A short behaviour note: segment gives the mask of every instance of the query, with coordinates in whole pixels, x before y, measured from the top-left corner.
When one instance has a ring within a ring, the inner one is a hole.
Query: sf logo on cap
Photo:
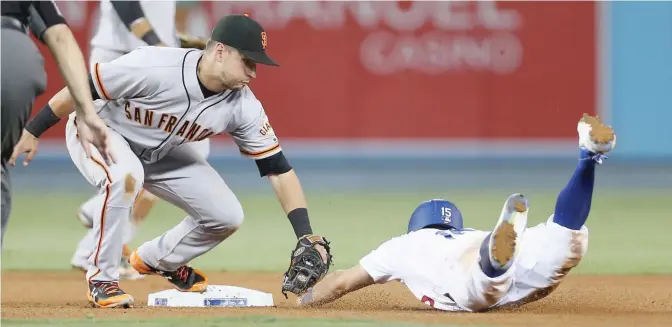
[[[261,32],[261,38],[262,48],[265,50],[267,47],[267,36],[266,32]]]

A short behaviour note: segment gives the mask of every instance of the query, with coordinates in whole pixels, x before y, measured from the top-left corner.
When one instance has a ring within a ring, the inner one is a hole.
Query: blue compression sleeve
[[[580,230],[585,223],[589,214],[591,206],[595,175],[595,167],[596,163],[593,158],[594,154],[581,150],[581,157],[573,175],[568,183],[558,196],[555,208],[554,222],[569,229],[576,230]]]

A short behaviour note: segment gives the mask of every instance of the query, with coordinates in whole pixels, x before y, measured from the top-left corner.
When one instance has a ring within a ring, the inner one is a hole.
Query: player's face
[[[256,63],[245,57],[239,52],[237,50],[229,48],[229,49],[221,58],[219,65],[219,74],[223,84],[224,84],[230,89],[240,89],[247,85],[250,81],[256,77]]]

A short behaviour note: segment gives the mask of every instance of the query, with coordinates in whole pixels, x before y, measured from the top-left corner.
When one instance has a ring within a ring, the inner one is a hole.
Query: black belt
[[[13,17],[7,16],[1,16],[0,26],[3,28],[12,29],[20,32],[28,35],[28,31],[27,27],[22,24],[21,21]]]

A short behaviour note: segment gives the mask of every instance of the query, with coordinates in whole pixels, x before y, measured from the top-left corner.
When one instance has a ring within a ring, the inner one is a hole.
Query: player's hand
[[[306,292],[297,296],[296,300],[296,304],[301,307],[307,306],[311,304],[312,304],[313,298],[313,288],[309,288]]]
[[[316,244],[315,247],[315,248],[321,256],[324,263],[327,264],[327,263],[330,259],[329,258],[329,254],[327,250],[324,245],[320,244]]]
[[[16,158],[25,153],[27,153],[22,166],[27,166],[31,162],[33,158],[38,152],[38,139],[26,130],[24,129],[20,138],[20,139],[14,148],[11,156],[8,162],[13,168],[15,165]]]
[[[291,292],[298,295],[302,294],[311,288],[327,274],[332,262],[332,257],[330,250],[329,242],[323,237],[315,235],[305,235],[299,239],[295,248],[291,254],[290,261],[290,265],[287,271],[284,275],[282,286],[282,293],[287,297],[287,292]]]
[[[194,48],[203,50],[206,46],[206,41],[196,37],[182,33],[177,33],[177,35],[180,41],[180,47],[183,48]]]
[[[77,131],[79,139],[86,154],[87,158],[91,158],[91,150],[90,145],[93,144],[103,158],[107,165],[110,165],[117,162],[115,156],[111,148],[111,144],[108,127],[98,115],[87,115],[83,117],[77,116]]]
[[[319,253],[321,257],[323,262],[326,264],[331,264],[331,259],[332,257],[330,253],[330,250],[327,249],[328,243],[326,243],[326,239],[323,239],[325,243],[319,242],[315,242],[314,246],[315,250]],[[313,236],[314,235],[306,235],[301,238],[305,238]],[[322,238],[320,237],[318,236],[318,238]]]

